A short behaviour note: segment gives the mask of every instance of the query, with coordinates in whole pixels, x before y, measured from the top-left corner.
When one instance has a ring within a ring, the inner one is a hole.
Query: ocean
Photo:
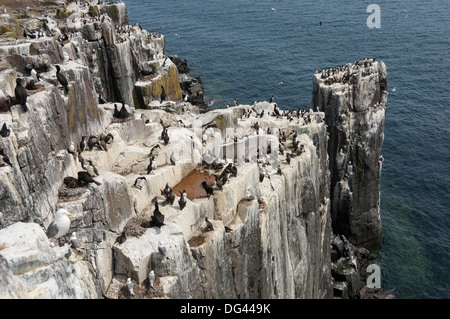
[[[315,71],[368,58],[383,59],[387,65],[389,93],[386,114],[385,138],[382,153],[384,158],[381,187],[381,215],[383,227],[383,242],[380,250],[381,286],[392,291],[398,298],[437,299],[450,298],[450,144],[448,119],[450,115],[450,2],[446,0],[400,0],[382,1],[326,0],[304,1],[282,0],[276,1],[224,0],[194,1],[170,0],[125,0],[131,25],[137,22],[145,29],[162,33],[166,40],[166,52],[187,60],[192,76],[201,76],[204,84],[205,98],[211,108],[224,108],[236,98],[242,105],[269,99],[273,95],[280,108],[308,108],[312,94],[312,77]],[[366,10],[371,3],[379,6],[380,28],[369,28],[367,21],[372,12]]]

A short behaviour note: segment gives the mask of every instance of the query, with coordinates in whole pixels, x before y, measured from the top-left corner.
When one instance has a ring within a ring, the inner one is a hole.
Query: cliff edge
[[[384,124],[384,109],[369,105],[382,93],[385,64],[375,62],[366,71],[371,75],[359,77],[358,85],[331,85],[314,75],[312,109],[291,111],[281,110],[276,104],[264,101],[206,112],[203,108],[201,82],[178,70],[180,59],[165,55],[164,36],[128,24],[125,4],[120,3],[53,1],[28,7],[6,2],[0,20],[0,124],[10,129],[0,139],[2,161],[0,169],[0,298],[331,298],[336,295],[332,267],[335,255],[333,230],[352,239],[351,233],[358,233],[364,222],[377,228],[377,212],[380,166],[374,159],[380,153]],[[59,239],[47,238],[46,231],[60,208],[66,209],[72,214],[69,232]],[[27,90],[27,110],[18,101],[14,91],[19,77]],[[79,172],[88,172],[97,183],[86,183],[77,178]],[[68,81],[67,89],[58,81],[56,64]],[[158,210],[164,215],[163,225],[154,225]],[[125,283],[129,277],[133,285],[134,297],[127,289]],[[75,232],[81,246],[77,247],[69,239]],[[351,224],[342,228],[334,225],[342,219]],[[370,190],[367,206],[363,195],[366,189]],[[165,256],[158,247],[161,241],[166,246]],[[346,160],[336,160],[342,148]],[[155,276],[152,286],[148,275],[153,269]],[[210,194],[201,185],[202,181],[211,187]],[[360,242],[366,242],[376,237],[371,235]],[[347,204],[351,209],[335,210]]]

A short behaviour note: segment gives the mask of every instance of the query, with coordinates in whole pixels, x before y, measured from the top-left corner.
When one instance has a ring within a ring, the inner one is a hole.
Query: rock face
[[[311,105],[314,109],[324,112],[330,138],[328,149],[331,177],[331,210],[334,233],[345,235],[353,244],[371,247],[380,245],[382,234],[382,230],[380,214],[380,184],[382,161],[381,150],[384,139],[385,114],[387,99],[387,72],[384,62],[370,59],[328,69],[314,75],[313,80],[313,94]]]
[[[10,158],[0,168],[0,298],[333,298],[337,285],[333,285],[332,257],[339,253],[331,250],[333,202],[345,197],[336,191],[336,179],[342,172],[329,162],[331,145],[340,145],[330,129],[332,113],[327,102],[320,99],[325,89],[317,78],[314,88],[318,108],[277,117],[271,115],[277,107],[274,103],[262,102],[206,112],[202,111],[203,86],[177,70],[182,61],[165,56],[164,37],[127,24],[126,8],[122,3],[97,5],[49,2],[46,9],[49,14],[42,25],[40,7],[30,13],[11,11],[4,23],[14,24],[10,30],[21,28],[45,30],[44,36],[11,38],[11,30],[0,39],[0,98],[13,97],[12,106],[0,114],[0,126],[5,122],[11,130],[10,136],[0,138],[1,159]],[[372,163],[362,155],[360,148],[376,138],[379,122],[366,123],[357,115],[343,137],[359,142],[356,157],[368,165]],[[69,233],[59,240],[48,239],[45,232],[58,208],[66,208],[72,215]],[[27,113],[13,100],[16,77],[31,81],[30,64],[40,75],[36,90],[28,90]],[[221,190],[213,185],[214,194],[208,197],[200,185],[203,180],[210,182],[227,170],[229,163],[234,164],[238,172],[229,175]],[[67,177],[76,177],[79,171],[91,172],[96,183],[68,186]],[[111,136],[112,140],[80,149],[81,138],[92,136],[105,141],[104,136]],[[69,90],[66,94],[56,79],[56,63],[69,81]],[[164,217],[164,225],[157,227],[149,222],[155,217],[155,201]],[[167,185],[175,191],[174,203],[168,203],[161,192]],[[384,110],[378,113],[366,111],[365,119],[384,119]],[[68,239],[75,231],[82,248],[71,247]],[[183,189],[187,191],[186,207],[181,211],[178,201]],[[128,276],[134,285],[135,297],[130,296],[125,286]],[[114,108],[123,106],[130,115],[124,117],[115,116]],[[360,86],[358,101],[371,92],[371,88]],[[154,287],[149,287],[148,274],[153,269],[156,277]],[[356,285],[342,288],[342,294],[351,295]],[[352,181],[363,192],[365,178]],[[167,252],[165,257],[158,250],[159,242],[163,242]],[[349,96],[343,96],[334,105],[339,108]],[[205,217],[211,221],[214,230],[206,229]],[[196,95],[200,105],[188,98],[186,94]],[[360,131],[372,139],[356,138]],[[76,151],[69,151],[70,142],[75,142]],[[344,166],[347,174],[349,165],[347,160]],[[247,191],[256,196],[248,199]]]

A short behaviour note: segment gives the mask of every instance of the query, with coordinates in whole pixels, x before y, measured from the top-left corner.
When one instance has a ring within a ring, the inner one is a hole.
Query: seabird
[[[26,88],[28,90],[36,90],[38,89],[35,84],[35,82],[32,78],[32,80],[29,80],[31,81],[27,83]]]
[[[223,188],[222,184],[220,180],[217,176],[216,174],[215,177],[215,184],[219,190],[223,190]]]
[[[102,184],[94,180],[91,174],[87,172],[81,171],[79,171],[78,174],[78,183],[81,185],[92,183],[95,183],[96,185],[100,185]]]
[[[187,203],[185,197],[184,198],[184,193],[180,192],[180,199],[178,201],[179,207],[180,205],[180,210],[183,210]]]
[[[68,149],[68,152],[73,154],[73,152],[74,154],[76,150],[74,142],[70,142]]]
[[[211,196],[209,195],[213,195],[213,188],[209,185],[205,182],[207,181],[203,181],[201,184],[201,185],[204,189],[206,191],[208,199]]]
[[[120,118],[120,113],[118,109],[117,105],[115,102],[114,107],[113,117],[118,118]]]
[[[176,165],[176,162],[174,153],[173,151],[170,157],[170,161],[172,165]]]
[[[159,241],[158,246],[158,251],[161,256],[167,259],[170,259],[167,255],[166,247],[165,247],[163,242],[161,241]]]
[[[151,270],[148,275],[149,285],[152,288],[154,288],[155,276],[154,270]]]
[[[274,99],[274,95],[272,95],[269,101],[269,103],[273,103]]]
[[[70,238],[71,246],[76,249],[78,250],[81,249],[81,245],[80,244],[77,237],[76,236],[76,232],[72,232],[72,234]]]
[[[11,167],[12,165],[11,161],[10,161],[8,156],[5,154],[3,149],[1,147],[0,150],[0,167],[5,165],[6,164],[10,165]]]
[[[56,76],[58,80],[58,82],[64,87],[64,91],[66,95],[69,91],[68,85],[68,81],[66,77],[60,72],[61,70],[59,65],[55,65],[57,71],[56,72]]]
[[[160,227],[164,225],[164,216],[159,210],[159,205],[157,201],[155,201],[155,209],[152,217],[151,223],[153,226]]]
[[[22,107],[23,112],[27,112],[28,110],[27,103],[26,105],[27,99],[27,93],[26,89],[22,86],[22,82],[21,78],[17,78],[16,80],[15,95],[17,103],[18,105],[19,103]]]
[[[163,194],[166,198],[172,191],[172,190],[168,184],[167,182],[166,185],[163,191]]]
[[[170,203],[168,204],[173,205],[174,201],[176,196],[175,195],[172,191],[172,189],[169,193],[170,194],[167,194],[165,202],[164,200],[164,204]]]
[[[239,103],[236,98],[234,98],[234,102],[235,106],[239,106]]]
[[[141,190],[143,186],[142,185],[142,184],[145,179],[146,182],[146,177],[144,176],[143,176],[136,178],[136,179],[133,185],[134,186],[140,190]]]
[[[153,169],[153,162],[155,159],[154,155],[153,157],[150,158],[150,162],[148,166],[147,167],[147,175],[150,174]]]
[[[47,234],[48,238],[58,238],[65,235],[68,231],[69,231],[71,222],[69,217],[73,216],[65,209],[58,209],[55,215],[55,219],[52,221],[47,230]]]
[[[163,139],[165,145],[168,145],[170,138],[169,140],[169,136],[166,130],[166,134],[165,132]]]
[[[157,148],[160,148],[160,145],[159,144],[155,146],[151,149],[149,156],[151,157],[155,157],[154,156],[158,155],[159,152],[158,152]]]
[[[290,163],[290,154],[288,153],[286,153],[286,160],[289,165]]]
[[[257,197],[255,195],[250,192],[250,188],[249,186],[246,192],[246,196],[248,200],[253,200]]]
[[[99,176],[98,170],[96,168],[93,163],[91,159],[88,159],[89,166],[88,167],[88,171],[91,170],[92,170],[92,174],[90,171],[89,174],[97,176]]]
[[[69,176],[68,176],[63,179],[63,183],[65,184],[67,188],[76,188],[80,186],[78,181],[75,177]]]
[[[120,116],[120,118],[125,119],[129,117],[130,115],[130,114],[126,108],[124,102],[122,102],[122,106],[119,112]]]
[[[10,134],[10,129],[7,128],[7,125],[5,121],[0,132],[1,137],[5,138],[9,136]]]
[[[84,151],[85,151],[87,144],[87,136],[82,136],[82,138],[80,142],[80,153]]]
[[[212,224],[208,219],[209,218],[205,217],[206,227],[205,226],[205,231],[214,231],[214,228]]]
[[[90,136],[89,137],[89,138],[87,142],[87,145],[90,151],[92,151],[95,146],[97,145],[98,139],[96,136],[92,135]]]
[[[126,285],[127,289],[130,294],[130,295],[134,297],[135,295],[134,296],[133,284],[130,277],[128,277],[126,281]]]
[[[107,144],[113,143],[111,142],[114,140],[114,136],[110,133],[108,133],[103,139],[103,141]]]

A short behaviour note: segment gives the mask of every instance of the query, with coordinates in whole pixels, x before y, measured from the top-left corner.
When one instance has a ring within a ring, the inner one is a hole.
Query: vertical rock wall
[[[330,138],[328,149],[330,160],[331,182],[331,208],[333,223],[333,229],[335,233],[345,235],[354,245],[375,246],[381,243],[382,229],[380,215],[380,184],[382,160],[381,155],[381,150],[384,138],[385,110],[387,99],[387,74],[386,67],[383,61],[371,61],[361,61],[341,67],[330,69],[317,74],[313,78],[313,94],[311,106],[318,110],[324,112]]]

